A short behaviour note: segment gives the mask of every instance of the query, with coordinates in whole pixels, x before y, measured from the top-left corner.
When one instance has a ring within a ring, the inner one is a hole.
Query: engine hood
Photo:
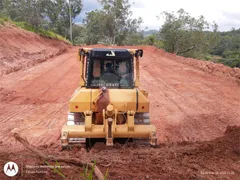
[[[112,104],[114,108],[118,110],[118,111],[125,112],[131,110],[135,111],[136,112],[149,112],[149,101],[147,97],[147,93],[146,91],[142,91],[137,88],[131,89],[108,89],[104,90],[100,89],[93,89],[79,88],[74,94],[71,99],[69,105],[69,111],[72,112],[82,112],[90,110],[94,112],[102,112],[102,110],[106,108],[108,104]]]

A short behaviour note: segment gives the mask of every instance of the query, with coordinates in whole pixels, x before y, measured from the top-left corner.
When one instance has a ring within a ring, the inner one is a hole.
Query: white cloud
[[[156,16],[160,15],[161,12],[166,11],[176,11],[182,8],[192,16],[197,17],[203,15],[206,19],[206,20],[211,22],[214,21],[219,25],[219,30],[224,31],[229,30],[233,27],[240,28],[240,18],[239,20],[240,12],[240,0],[229,0],[225,1],[215,0],[200,0],[196,1],[192,0],[163,0],[165,1],[159,0],[129,0],[132,5],[131,9],[133,13],[133,17],[142,17],[144,21],[142,28],[147,27],[150,29],[159,29],[163,22],[163,18],[157,20]],[[93,10],[100,7],[99,3],[95,0],[83,0],[84,12],[89,10]],[[81,14],[80,17],[84,17],[84,14]]]
[[[225,30],[229,30],[233,27],[240,28],[240,19],[236,19],[233,21],[231,16],[226,16],[226,13],[232,14],[238,14],[239,18],[240,8],[239,10],[240,5],[240,1],[238,0],[216,1],[218,0],[201,0],[197,1],[189,0],[168,0],[162,1],[158,0],[129,0],[134,3],[138,5],[132,5],[133,17],[142,17],[144,21],[143,27],[147,27],[150,29],[158,29],[163,23],[163,18],[157,20],[156,16],[160,15],[161,12],[166,11],[176,11],[182,8],[192,16],[197,17],[201,15],[205,17],[208,22],[216,21],[219,26],[219,29],[223,31]]]

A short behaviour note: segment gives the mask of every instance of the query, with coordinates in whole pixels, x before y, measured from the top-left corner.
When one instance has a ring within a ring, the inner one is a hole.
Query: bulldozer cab
[[[142,56],[143,52],[142,50],[138,50],[116,49],[106,49],[97,48],[93,49],[81,49],[79,54],[83,55],[80,61],[84,62],[85,57],[85,75],[84,79],[85,83],[84,86],[87,88],[95,88],[106,87],[112,89],[133,89],[135,85],[136,78],[134,78],[134,57],[139,58],[137,57]]]

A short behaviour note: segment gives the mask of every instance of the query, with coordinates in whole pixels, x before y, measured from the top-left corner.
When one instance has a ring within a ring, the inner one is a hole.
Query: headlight
[[[67,125],[75,125],[74,120],[74,113],[68,113],[68,118]]]

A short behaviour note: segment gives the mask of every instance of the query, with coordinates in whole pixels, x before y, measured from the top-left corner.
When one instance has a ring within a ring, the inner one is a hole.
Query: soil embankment
[[[0,76],[26,68],[31,67],[37,64],[45,61],[52,57],[59,55],[63,53],[67,50],[69,46],[67,43],[57,40],[49,39],[28,31],[18,28],[11,24],[7,23],[4,25],[0,26]]]

